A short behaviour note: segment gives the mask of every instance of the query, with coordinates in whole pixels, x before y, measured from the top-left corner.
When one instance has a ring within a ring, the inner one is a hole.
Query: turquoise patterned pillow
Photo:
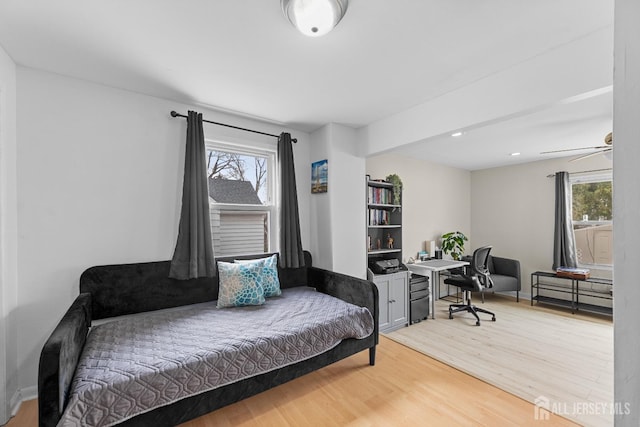
[[[262,269],[250,265],[222,262],[218,262],[219,284],[219,294],[217,304],[217,308],[240,306],[257,305],[261,305],[265,303],[264,292],[262,282],[259,278]]]
[[[235,260],[236,263],[240,263],[244,265],[250,265],[254,266],[260,270],[260,278],[264,291],[264,296],[268,298],[269,297],[277,296],[281,295],[281,291],[277,266],[277,255],[275,255],[265,258],[250,260]]]

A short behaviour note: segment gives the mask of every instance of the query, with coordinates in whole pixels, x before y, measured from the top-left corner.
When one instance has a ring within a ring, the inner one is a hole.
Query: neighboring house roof
[[[222,203],[249,204],[262,204],[251,182],[247,181],[215,178],[209,178],[209,195],[215,202]]]

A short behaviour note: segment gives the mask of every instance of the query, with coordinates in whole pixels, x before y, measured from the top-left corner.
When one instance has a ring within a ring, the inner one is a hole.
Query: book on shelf
[[[386,225],[390,225],[390,215],[388,211],[384,210],[374,209],[369,209],[369,226]]]
[[[375,187],[368,187],[368,204],[391,204],[393,199],[392,195],[392,191],[390,189]]]

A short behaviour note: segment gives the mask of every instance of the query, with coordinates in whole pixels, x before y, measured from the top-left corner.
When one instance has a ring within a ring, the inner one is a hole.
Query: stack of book
[[[564,277],[581,280],[585,280],[589,278],[590,274],[590,269],[579,268],[563,267],[558,267],[556,270],[556,275],[560,277]]]
[[[377,209],[369,209],[369,226],[384,225],[390,225],[390,215],[389,211],[385,210]]]
[[[392,193],[390,189],[374,187],[368,187],[368,204],[392,204]]]

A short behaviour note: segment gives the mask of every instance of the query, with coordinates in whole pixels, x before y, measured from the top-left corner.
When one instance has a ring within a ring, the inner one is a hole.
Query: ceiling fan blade
[[[577,157],[573,159],[569,160],[569,162],[572,162],[588,158],[602,153],[602,154],[607,152],[612,151],[612,148],[608,148],[603,150],[591,153],[589,153],[585,155]]]
[[[610,146],[607,145],[603,146],[585,147],[579,148],[569,149],[555,150],[542,152],[539,154],[547,154],[565,152],[575,151],[592,150],[597,150],[609,148],[609,147]]]

